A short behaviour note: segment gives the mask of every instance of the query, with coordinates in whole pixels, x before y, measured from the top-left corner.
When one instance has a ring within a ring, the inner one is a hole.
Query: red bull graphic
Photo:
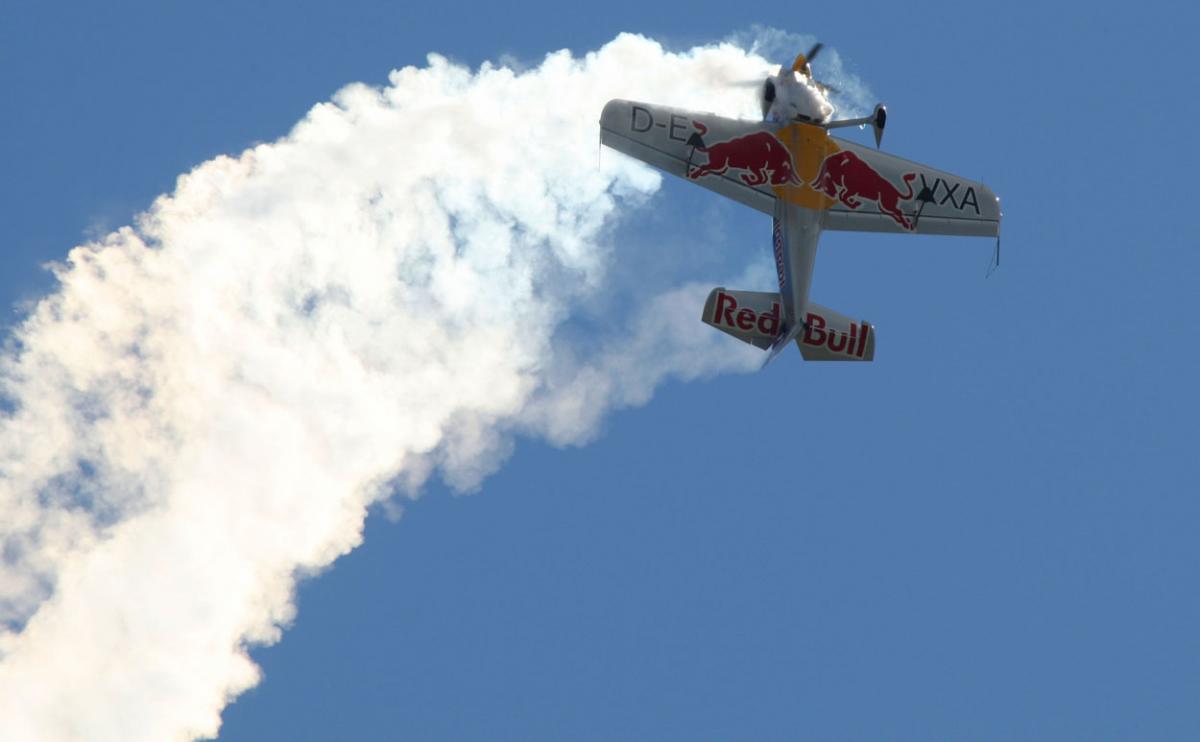
[[[800,185],[804,182],[796,173],[791,154],[785,145],[770,131],[758,131],[706,146],[701,138],[708,130],[701,122],[693,121],[693,125],[699,133],[688,140],[698,152],[707,155],[707,162],[693,166],[688,173],[688,178],[693,180],[709,175],[723,175],[730,170],[741,171],[739,177],[746,185],[754,187],[767,183],[773,186]]]
[[[860,358],[864,357],[870,326],[867,322],[860,323],[849,322],[848,332],[841,332],[827,328],[827,320],[821,315],[810,311],[806,313],[805,329],[800,342],[817,348],[823,346],[836,353],[842,353]]]
[[[742,332],[754,332],[769,337],[776,337],[780,331],[780,304],[774,301],[770,310],[760,313],[749,307],[739,307],[736,296],[722,291],[717,294],[711,321],[714,325],[727,327]]]
[[[811,187],[838,201],[851,209],[856,209],[865,201],[876,201],[881,212],[886,214],[905,230],[913,231],[914,226],[900,208],[900,202],[911,200],[913,196],[912,181],[917,177],[917,173],[907,173],[902,176],[908,194],[903,194],[889,181],[860,157],[847,149],[825,157],[815,181],[811,182]]]

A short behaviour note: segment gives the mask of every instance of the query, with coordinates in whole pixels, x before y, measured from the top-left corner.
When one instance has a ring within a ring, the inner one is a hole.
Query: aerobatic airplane
[[[703,309],[702,321],[768,352],[765,365],[794,339],[804,360],[873,361],[875,328],[810,301],[809,291],[819,236],[823,229],[996,237],[999,260],[1000,200],[987,186],[831,136],[830,128],[871,125],[878,148],[886,121],[886,109],[878,104],[869,117],[831,121],[832,109],[823,93],[833,88],[813,79],[810,63],[821,47],[819,43],[790,66],[758,84],[764,120],[750,121],[618,99],[607,102],[601,117],[601,141],[605,145],[773,216],[773,244],[779,293],[713,288]]]

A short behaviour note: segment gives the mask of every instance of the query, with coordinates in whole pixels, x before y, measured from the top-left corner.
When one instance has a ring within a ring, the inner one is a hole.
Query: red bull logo
[[[707,161],[690,168],[688,178],[693,180],[709,175],[724,175],[730,170],[741,171],[739,178],[747,185],[753,187],[768,183],[773,186],[800,185],[804,182],[796,173],[791,154],[785,145],[770,131],[758,131],[706,146],[700,136],[694,136],[690,141],[697,152],[705,154]],[[692,123],[701,136],[707,132],[707,128],[699,122]]]
[[[717,295],[711,323],[746,333],[756,333],[769,337],[775,337],[780,332],[780,304],[775,301],[769,311],[759,313],[748,307],[739,307],[736,297],[721,290]]]
[[[900,202],[911,200],[913,196],[912,182],[916,177],[917,173],[908,173],[902,176],[908,194],[904,194],[865,161],[851,151],[843,150],[826,157],[815,180],[811,183],[811,187],[840,202],[850,209],[858,209],[864,201],[875,201],[881,212],[888,215],[903,229],[911,231],[915,227],[900,208]]]
[[[815,347],[824,347],[833,352],[864,358],[870,326],[867,322],[859,323],[849,322],[848,331],[844,332],[828,329],[827,320],[822,316],[811,311],[806,313],[805,330],[801,338],[802,343]]]

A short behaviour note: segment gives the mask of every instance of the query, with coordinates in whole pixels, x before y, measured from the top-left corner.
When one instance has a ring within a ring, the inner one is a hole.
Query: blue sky
[[[398,523],[374,514],[362,546],[299,588],[299,614],[279,645],[254,651],[266,679],[226,709],[221,739],[651,739],[1044,740],[1191,739],[1200,735],[1200,599],[1194,587],[1197,543],[1195,278],[1200,272],[1192,204],[1197,108],[1188,62],[1195,12],[1152,4],[1118,10],[1085,5],[999,7],[844,4],[750,8],[718,3],[406,9],[396,4],[114,4],[100,9],[16,3],[0,30],[0,80],[9,102],[0,129],[7,177],[0,186],[5,256],[0,303],[15,308],[52,288],[40,264],[62,258],[72,245],[122,225],[199,162],[281,136],[314,104],[353,80],[382,85],[388,72],[435,51],[472,66],[505,54],[535,64],[552,49],[592,50],[627,29],[682,49],[761,23],[824,39],[890,108],[885,150],[989,183],[1005,209],[1002,269],[985,279],[991,242],[961,238],[826,234],[818,259],[812,298],[880,327],[874,364],[805,364],[792,352],[761,373],[665,385],[646,406],[612,414],[596,442],[566,450],[521,438],[511,459],[473,495],[454,495],[435,481]],[[683,280],[719,280],[769,244],[767,219],[669,181],[646,209],[621,221],[621,233],[677,253],[643,258],[656,271],[669,258]],[[732,257],[722,264],[690,259],[686,244],[705,239],[698,210],[718,221]]]

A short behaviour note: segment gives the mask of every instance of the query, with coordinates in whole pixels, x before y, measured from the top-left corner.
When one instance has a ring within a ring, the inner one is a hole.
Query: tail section
[[[762,349],[772,351],[767,362],[794,338],[804,360],[813,361],[873,361],[876,329],[864,321],[858,322],[827,308],[810,302],[801,314],[802,324],[789,328],[782,316],[782,301],[779,293],[729,290],[719,286],[710,292],[701,318],[704,322],[738,339]]]

